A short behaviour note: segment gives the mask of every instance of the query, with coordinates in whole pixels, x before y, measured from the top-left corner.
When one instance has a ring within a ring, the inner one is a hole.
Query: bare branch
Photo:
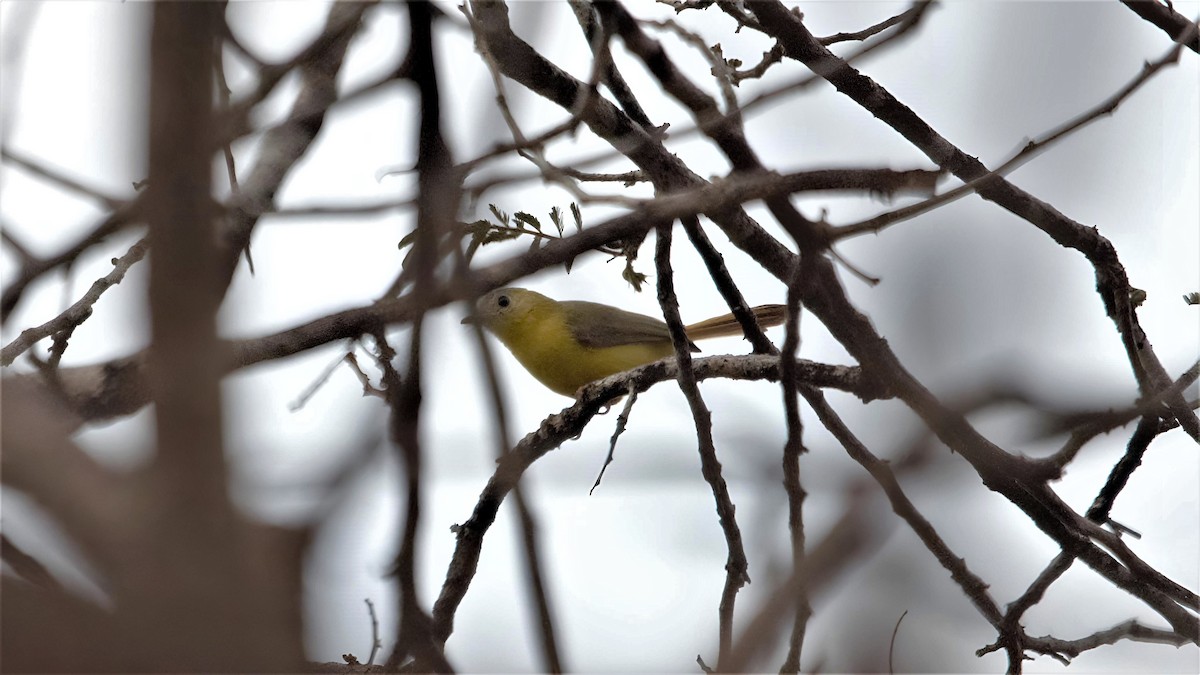
[[[780,374],[787,431],[787,437],[783,450],[782,464],[783,482],[788,502],[788,525],[791,541],[793,574],[798,575],[805,566],[806,534],[803,513],[803,502],[808,497],[801,481],[800,456],[807,451],[803,441],[803,426],[800,415],[796,369],[796,355],[800,346],[800,301],[797,279],[788,284],[786,333],[780,360]],[[798,584],[795,594],[795,613],[786,659],[779,672],[798,673],[808,621],[812,613],[808,590],[803,584]],[[802,264],[795,269],[797,277],[805,272]]]
[[[372,331],[390,413],[389,426],[405,474],[403,519],[393,570],[398,586],[396,644],[385,666],[396,671],[411,658],[410,669],[423,672],[453,672],[430,618],[419,600],[417,584],[418,534],[421,524],[424,452],[420,431],[423,382],[422,365],[424,311],[412,323],[405,375],[401,377],[392,364],[395,355],[381,326]],[[413,264],[407,268],[413,296],[424,296],[433,284],[437,255],[438,232],[450,229],[457,207],[459,187],[453,176],[451,151],[442,132],[441,80],[434,56],[433,5],[413,2],[408,5],[411,79],[418,91],[419,115],[415,143],[417,147],[417,230],[412,252]]]
[[[879,484],[891,502],[893,509],[910,527],[944,568],[951,573],[951,577],[962,589],[983,617],[993,625],[998,627],[1002,617],[996,604],[988,592],[988,584],[970,570],[963,559],[954,554],[929,521],[922,516],[904,493],[889,465],[874,455],[857,439],[827,402],[820,391],[805,386],[800,388],[801,393],[825,426],[843,446],[852,459],[862,465]]]
[[[269,210],[282,183],[314,141],[324,122],[324,111],[338,99],[336,78],[362,15],[373,2],[341,2],[332,5],[323,33],[294,60],[300,75],[300,88],[288,120],[263,134],[258,160],[243,182],[235,203],[247,207],[235,209],[227,220],[223,235],[221,278],[227,288],[261,214]],[[242,101],[234,103],[226,114],[226,128],[240,129],[255,104],[273,88],[275,82],[293,68],[291,63],[263,73],[258,92]]]
[[[26,259],[17,278],[7,285],[0,300],[0,319],[7,319],[16,307],[28,285],[46,273],[59,267],[70,264],[80,256],[83,252],[100,243],[119,230],[143,218],[142,198],[140,197],[133,201],[125,203],[104,217],[86,234],[58,254],[48,258]]]
[[[703,476],[712,491],[720,524],[726,541],[727,557],[725,566],[726,576],[719,607],[719,646],[718,669],[724,670],[731,655],[735,603],[738,591],[749,582],[748,565],[740,530],[735,517],[735,508],[722,472],[712,435],[711,415],[700,394],[692,362],[691,345],[687,338],[679,313],[673,285],[673,271],[670,264],[671,221],[660,221],[657,227],[655,260],[658,286],[658,299],[671,334],[678,371],[678,385],[689,405],[695,426]]]
[[[484,536],[494,521],[502,501],[532,463],[568,440],[578,435],[594,416],[612,400],[633,390],[643,392],[655,383],[675,379],[678,373],[675,360],[668,358],[594,382],[584,387],[573,405],[545,419],[538,430],[529,434],[501,459],[479,498],[469,519],[455,528],[457,543],[440,595],[434,607],[433,617],[438,638],[443,641],[452,633],[455,614],[468,589],[477,569]],[[713,377],[778,381],[778,357],[766,355],[716,356],[693,360],[694,371],[698,382]],[[818,364],[802,360],[797,362],[798,381],[814,386],[844,388],[866,400],[879,395],[874,383],[864,379],[858,368]]]
[[[91,316],[93,307],[103,293],[113,286],[120,283],[129,269],[144,257],[147,247],[147,240],[143,238],[133,245],[123,257],[113,259],[114,269],[109,274],[94,282],[87,292],[77,301],[57,317],[39,326],[22,331],[17,338],[0,350],[0,365],[8,366],[22,353],[44,338],[65,331],[72,330],[85,321]]]
[[[32,174],[47,180],[65,189],[97,202],[108,209],[114,210],[125,204],[128,200],[106,194],[100,189],[86,185],[64,174],[60,171],[49,167],[37,160],[9,147],[2,147],[0,151],[0,158],[10,162]]]
[[[1049,205],[998,177],[993,177],[977,190],[981,196],[1020,216],[1064,246],[1079,250],[1095,267],[1098,289],[1108,313],[1120,332],[1143,394],[1168,386],[1169,379],[1140,326],[1129,302],[1130,284],[1113,244],[1096,230],[1073,221]],[[967,182],[986,175],[988,171],[978,160],[957,148],[875,82],[834,55],[818,42],[796,17],[775,0],[759,0],[750,5],[766,31],[785,45],[787,56],[801,61],[867,110],[900,133],[940,166]],[[1168,401],[1180,422],[1194,438],[1200,438],[1200,421],[1185,408],[1181,397]]]
[[[1163,30],[1175,42],[1186,45],[1192,51],[1200,53],[1200,37],[1195,30],[1196,24],[1174,10],[1169,1],[1164,5],[1156,0],[1121,0],[1121,2],[1139,16]]]
[[[907,10],[859,31],[848,33],[842,32],[826,37],[818,38],[819,42],[826,46],[848,41],[863,41],[880,33],[889,28],[912,20],[927,8],[928,2],[917,2]]]

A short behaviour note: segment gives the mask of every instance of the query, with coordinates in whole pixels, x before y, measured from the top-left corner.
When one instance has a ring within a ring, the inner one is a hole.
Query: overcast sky
[[[533,466],[526,487],[541,519],[543,545],[567,668],[590,671],[694,671],[697,653],[713,664],[725,546],[699,466],[688,408],[677,388],[665,382],[641,397],[601,488],[587,496],[616,421],[613,413]],[[843,273],[850,296],[917,377],[945,397],[1015,382],[1055,405],[1108,408],[1131,404],[1137,391],[1118,336],[1103,310],[1087,261],[996,205],[971,196],[880,234],[845,242],[839,252],[883,283],[872,288]],[[915,35],[857,64],[958,147],[995,167],[1028,141],[1099,104],[1170,47],[1165,35],[1118,3],[946,2],[929,13]],[[1148,292],[1139,316],[1169,374],[1176,377],[1197,360],[1197,311],[1179,296],[1200,289],[1200,105],[1197,55],[1185,51],[1180,65],[1162,72],[1120,108],[1011,174],[1012,182],[1113,241],[1135,286]],[[145,176],[145,60],[150,10],[148,3],[5,3],[0,7],[2,144],[119,198]],[[876,548],[816,601],[803,668],[829,671],[884,669],[893,625],[908,610],[893,656],[898,670],[998,671],[1003,655],[974,656],[995,634],[915,538],[879,500]],[[290,406],[344,351],[340,344],[242,371],[227,378],[227,434],[239,503],[258,517],[297,523],[312,507],[321,479],[359,446],[383,436],[387,410],[342,367],[300,411]],[[395,243],[413,227],[410,211],[368,217],[264,218],[252,242],[257,275],[240,269],[220,317],[224,335],[253,338],[373,300],[390,284],[402,259]],[[495,462],[479,362],[458,305],[430,315],[423,443],[430,471],[423,527],[422,602],[433,603],[454,543],[449,527],[466,519]],[[394,632],[393,594],[384,575],[396,538],[398,469],[385,452],[363,471],[351,496],[321,534],[308,573],[310,657],[321,661],[370,652],[369,622],[362,598],[375,601],[385,638]],[[785,432],[778,388],[768,383],[712,382],[702,385],[749,553],[753,583],[739,596],[742,627],[786,568],[786,516],[778,469]],[[336,111],[278,196],[282,208],[406,196],[412,183],[381,173],[413,162],[412,88],[396,84]],[[1003,605],[1019,595],[1058,550],[1012,506],[984,488],[963,462],[943,450],[943,461],[905,484],[912,498]],[[826,84],[747,116],[748,138],[768,166],[781,171],[835,167],[933,168],[915,147]],[[1156,441],[1112,514],[1144,536],[1130,546],[1147,561],[1188,588],[1200,588],[1200,465],[1194,444],[1177,430]],[[487,538],[478,575],[458,615],[447,654],[460,671],[524,671],[538,668],[511,513],[506,507]],[[491,82],[460,20],[438,31],[446,130],[456,160],[466,160],[509,138],[494,106]],[[88,229],[103,208],[5,163],[0,171],[0,223],[38,254],[51,254]],[[1135,617],[1159,627],[1162,619],[1077,564],[1026,618],[1028,633],[1073,639]],[[145,263],[96,305],[95,315],[77,331],[62,364],[81,365],[130,354],[145,346]],[[321,28],[325,3],[232,3],[228,13],[238,37],[265,60],[286,60]],[[803,466],[813,542],[831,526],[863,472],[812,419]],[[595,253],[520,283],[557,298],[596,300],[657,316],[654,292],[634,293],[620,278],[620,266]],[[61,312],[141,234],[133,231],[96,248],[68,273],[33,287],[3,330],[3,342]],[[515,30],[574,75],[588,76],[587,49],[565,3],[513,3]],[[403,11],[388,5],[368,12],[369,25],[352,47],[341,85],[348,90],[391,68],[404,50]],[[895,456],[920,432],[914,418],[894,401],[869,404],[834,394],[830,401],[878,456]],[[1198,649],[1126,644],[1082,655],[1072,672],[1195,672]],[[144,410],[131,418],[85,430],[79,443],[113,467],[135,467],[152,453],[152,412]],[[506,354],[497,352],[515,434],[522,435],[571,401],[543,388]],[[1086,510],[1129,436],[1126,428],[1089,444],[1056,490],[1078,511]],[[725,311],[699,260],[678,237],[673,258],[683,320],[694,321]],[[903,10],[905,3],[802,3],[807,26],[818,36],[860,29]],[[1027,413],[1010,407],[977,420],[982,431],[1008,451],[1036,455],[1055,450],[1063,439],[1034,440]],[[682,19],[727,55],[755,63],[768,42],[731,32],[732,23],[714,8]],[[484,194],[478,217],[488,204],[542,216],[572,199],[560,189],[532,181]],[[750,303],[784,302],[783,287],[709,228]],[[845,225],[893,206],[868,196],[796,198],[806,215]],[[615,56],[656,123],[691,126],[678,105],[658,98],[648,76],[618,47]],[[514,111],[534,134],[564,119],[563,112],[507,83]],[[725,174],[728,162],[693,134],[668,143],[701,176]],[[4,527],[45,545],[42,522],[28,502],[6,492]],[[808,315],[801,356],[840,364],[852,361]],[[587,131],[550,146],[550,157],[563,165],[606,149]],[[669,34],[660,34],[687,72],[699,82],[709,67]],[[297,85],[289,79],[263,108],[262,125],[286,112]],[[88,593],[86,578],[47,547],[54,569]],[[792,65],[788,74],[740,86],[741,98],[802,74]],[[749,351],[733,337],[702,344],[705,353]],[[240,167],[253,166],[256,137],[237,145]],[[668,7],[626,3],[639,16],[671,17]],[[230,84],[236,95],[248,84],[243,66],[230,62]],[[585,207],[584,223],[599,223],[618,209]],[[485,248],[479,262],[499,260],[520,248]],[[15,276],[14,256],[4,248],[2,282]],[[1194,18],[1200,2],[1174,2],[1177,11]],[[1065,671],[1041,657],[1029,671]],[[652,273],[650,239],[638,269]],[[764,209],[751,204],[749,213],[771,227]],[[782,651],[760,666],[777,670]],[[618,160],[596,170],[629,170]]]

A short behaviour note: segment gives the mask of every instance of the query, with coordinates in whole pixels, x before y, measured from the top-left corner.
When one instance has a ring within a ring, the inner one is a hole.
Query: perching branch
[[[586,385],[573,405],[545,419],[538,430],[527,435],[507,454],[499,460],[495,471],[482,492],[469,519],[455,528],[457,542],[440,595],[434,606],[433,616],[436,635],[443,643],[453,631],[454,616],[474,577],[482,550],[483,538],[495,520],[500,505],[532,463],[582,432],[592,418],[614,399],[633,390],[642,393],[655,383],[676,379],[678,372],[675,359],[665,359],[625,372]],[[715,378],[779,381],[778,357],[766,355],[717,356],[694,359],[693,368],[697,381]],[[816,387],[833,387],[849,391],[866,401],[884,395],[854,367],[817,364],[807,361],[797,361],[798,382]]]

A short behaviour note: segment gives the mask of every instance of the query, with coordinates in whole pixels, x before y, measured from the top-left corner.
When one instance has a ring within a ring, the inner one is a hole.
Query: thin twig
[[[491,76],[496,93],[496,104],[513,137],[514,146],[510,148],[499,147],[487,154],[494,156],[515,151],[538,167],[540,174],[559,183],[578,200],[585,202],[590,198],[575,183],[556,171],[546,161],[542,148],[546,141],[576,128],[582,123],[582,116],[598,96],[595,89],[606,69],[605,50],[600,50],[593,60],[589,83],[577,90],[578,95],[573,105],[567,120],[532,139],[526,137],[508,105],[499,65],[491,51],[483,47],[487,42],[477,41],[481,48],[481,54]],[[463,11],[476,35],[484,34],[470,5],[463,5]]]
[[[775,354],[777,350],[763,332],[753,313],[749,311],[747,302],[724,264],[724,258],[711,242],[701,226],[698,218],[694,216],[684,216],[680,221],[690,241],[704,263],[709,275],[734,316],[742,327],[745,338],[751,343],[754,354]]]
[[[102,217],[89,231],[58,254],[45,258],[27,259],[22,267],[18,276],[7,284],[0,299],[0,320],[6,320],[16,307],[28,285],[46,273],[61,266],[70,264],[84,252],[120,230],[143,217],[143,199],[140,195],[132,201],[123,203],[116,209]]]
[[[916,3],[903,12],[862,30],[849,33],[842,32],[817,39],[822,45],[829,46],[840,42],[855,41],[863,41],[891,27],[902,23],[908,20],[917,13],[923,11],[925,3]]]
[[[612,57],[609,44],[609,30],[597,21],[597,14],[591,2],[582,0],[570,0],[569,3],[586,38],[594,58],[603,68],[603,81],[622,109],[633,121],[646,130],[653,130],[654,126],[625,80]]]
[[[1028,609],[1040,602],[1048,588],[1070,568],[1076,558],[1063,550],[1054,559],[1039,575],[1021,596],[1007,606],[1001,626],[1001,632],[1019,629],[1021,618]]]
[[[382,645],[379,635],[379,630],[378,621],[373,602],[368,598],[363,598],[368,610],[371,625],[372,645],[366,665],[368,669],[373,665],[375,657]]]
[[[352,347],[346,352],[341,354],[333,361],[316,377],[312,383],[301,392],[299,396],[288,405],[289,410],[293,412],[301,410],[321,388],[325,385],[336,370],[343,363],[351,363],[352,367],[357,368],[357,364],[353,357]]]
[[[889,645],[888,656],[888,663],[889,673],[893,673],[895,672],[893,660],[896,640],[901,623],[909,611],[905,610],[897,620],[892,633]]]
[[[593,485],[589,491],[589,495],[593,494],[595,489],[600,485],[603,476],[606,470],[613,460],[618,439],[625,430],[634,404],[638,395],[636,389],[631,387],[622,411],[617,417],[614,432],[610,439],[609,448],[604,462],[597,476]]]
[[[1200,361],[1198,361],[1169,387],[1153,395],[1142,400],[1136,405],[1128,409],[1102,414],[1092,421],[1074,430],[1063,447],[1045,461],[1063,468],[1073,460],[1086,443],[1100,434],[1106,433],[1144,416],[1156,416],[1166,413],[1163,402],[1170,397],[1180,395],[1200,377]],[[1195,409],[1192,404],[1187,407]]]
[[[1042,138],[1029,140],[1007,160],[994,169],[975,178],[952,190],[919,203],[876,216],[861,222],[835,228],[834,236],[839,239],[867,233],[876,233],[893,224],[907,220],[949,203],[976,191],[978,187],[999,176],[1007,175],[1071,134],[1103,116],[1110,115],[1127,99],[1164,67],[1178,62],[1182,45],[1176,44],[1162,57],[1154,62],[1146,63],[1140,72],[1123,87],[1100,104],[1044,134]]]
[[[109,210],[116,210],[129,200],[110,195],[95,187],[86,185],[81,182],[67,176],[58,170],[45,165],[39,161],[7,146],[0,147],[0,157],[32,174],[51,182],[69,191],[98,202]]]
[[[338,94],[337,78],[364,12],[375,2],[334,3],[330,8],[322,33],[291,62],[276,69],[269,67],[260,72],[259,88],[243,99],[232,104],[222,117],[223,129],[218,138],[223,141],[237,137],[247,128],[250,112],[286,73],[296,68],[300,87],[286,120],[262,133],[257,162],[242,179],[239,191],[230,202],[221,232],[222,254],[218,269],[222,293],[227,291],[241,259],[245,255],[262,212],[276,199],[280,186],[311,147],[325,122],[327,110],[338,101],[345,103],[347,96]]]
[[[90,317],[94,306],[104,292],[122,281],[130,268],[144,257],[148,247],[147,239],[143,238],[137,242],[121,257],[112,259],[114,267],[110,273],[94,282],[86,293],[77,301],[55,318],[39,326],[24,330],[10,343],[0,350],[0,365],[7,366],[28,349],[44,338],[67,331],[71,331]],[[55,351],[61,356],[61,348]]]
[[[513,490],[513,501],[516,506],[520,525],[518,533],[524,554],[530,595],[537,614],[541,650],[546,672],[556,675],[564,671],[553,616],[547,580],[547,576],[544,572],[538,542],[538,525],[522,486],[516,485]]]
[[[954,554],[929,521],[922,516],[903,491],[890,467],[868,450],[846,426],[834,410],[829,406],[821,392],[808,387],[801,387],[800,391],[823,424],[843,446],[852,459],[861,464],[879,484],[890,501],[894,510],[910,527],[944,568],[950,572],[952,577],[986,620],[994,626],[998,626],[1002,618],[1000,611],[988,592],[988,585],[968,568],[964,560]]]
[[[248,205],[229,207],[241,209],[255,215],[272,215],[272,224],[283,218],[307,218],[331,216],[348,216],[371,215],[402,209],[414,208],[416,204],[415,198],[401,198],[367,202],[361,201],[351,204],[329,204],[301,207],[278,208],[273,204],[261,205],[260,210],[255,210]],[[336,225],[344,227],[344,222]]]

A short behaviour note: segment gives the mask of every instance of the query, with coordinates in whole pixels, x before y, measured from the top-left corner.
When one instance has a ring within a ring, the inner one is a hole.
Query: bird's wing
[[[583,301],[563,301],[563,306],[568,326],[575,338],[585,347],[600,348],[648,342],[669,341],[670,337],[667,325],[661,320],[602,304]]]

